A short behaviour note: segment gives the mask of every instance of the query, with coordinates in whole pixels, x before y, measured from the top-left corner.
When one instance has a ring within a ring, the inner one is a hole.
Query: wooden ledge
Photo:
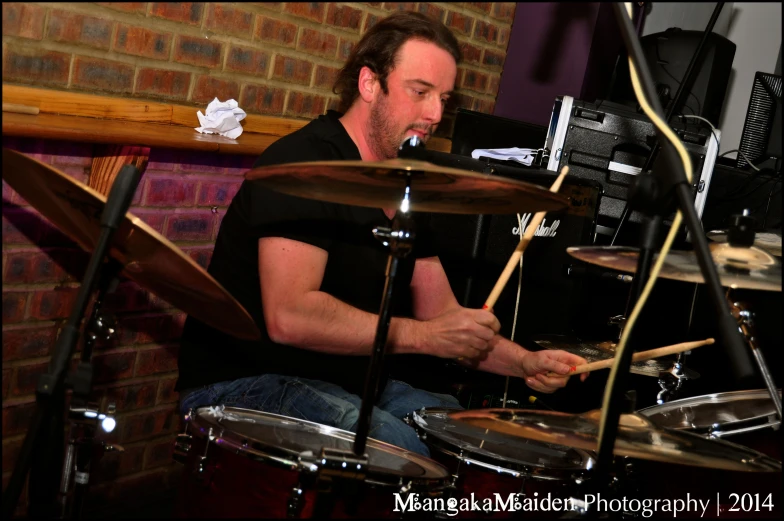
[[[276,140],[306,125],[310,121],[250,114],[241,122],[243,134],[236,140],[217,135],[201,134],[194,130],[199,124],[196,112],[205,108],[128,99],[3,84],[3,103],[37,107],[39,114],[2,113],[2,135],[109,144],[174,148],[243,155],[258,155]],[[451,140],[433,137],[428,144],[429,149],[445,152],[451,151]]]

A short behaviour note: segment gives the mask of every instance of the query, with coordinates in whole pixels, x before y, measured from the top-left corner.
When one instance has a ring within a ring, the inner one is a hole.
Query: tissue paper
[[[507,160],[512,160],[531,166],[536,156],[537,150],[526,148],[518,148],[493,149],[477,149],[472,152],[472,156],[475,160],[480,157],[487,157],[492,159]]]
[[[233,99],[221,103],[217,97],[207,106],[206,115],[197,110],[197,116],[201,126],[194,129],[201,133],[212,134],[216,133],[229,138],[235,139],[241,135],[243,131],[242,127],[239,122],[246,117],[245,111],[238,107],[238,103]]]

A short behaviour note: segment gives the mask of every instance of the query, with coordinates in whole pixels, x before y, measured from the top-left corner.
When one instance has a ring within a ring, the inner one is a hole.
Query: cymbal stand
[[[782,421],[782,407],[781,398],[763,354],[757,342],[755,333],[754,314],[743,302],[734,302],[734,300],[729,298],[729,290],[727,298],[733,316],[736,320],[745,340],[751,351],[765,383],[767,389],[776,408],[779,420]]]
[[[101,232],[87,267],[84,278],[67,323],[61,331],[54,349],[47,372],[40,376],[36,390],[36,407],[11,477],[2,498],[2,517],[10,519],[13,515],[28,473],[30,477],[29,484],[29,517],[56,518],[59,483],[62,479],[58,462],[63,460],[66,375],[79,338],[82,321],[88,306],[89,300],[97,284],[115,232],[123,221],[140,179],[140,172],[132,165],[126,165],[120,171],[113,184],[101,217]]]

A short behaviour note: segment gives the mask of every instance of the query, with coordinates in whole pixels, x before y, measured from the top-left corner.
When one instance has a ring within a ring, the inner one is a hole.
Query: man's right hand
[[[473,359],[482,357],[491,347],[490,342],[500,329],[500,323],[494,314],[489,311],[460,307],[432,319],[422,322],[423,327],[420,352],[444,358],[464,358]]]

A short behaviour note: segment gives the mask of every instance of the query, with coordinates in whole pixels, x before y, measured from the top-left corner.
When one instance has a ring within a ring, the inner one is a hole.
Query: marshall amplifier
[[[602,190],[600,183],[567,175],[559,192],[570,199],[570,207],[559,212],[548,212],[523,256],[521,291],[518,299],[519,269],[515,270],[493,309],[502,326],[501,334],[509,338],[514,325],[517,342],[529,334],[550,333],[572,333],[570,322],[579,309],[581,278],[569,275],[570,267],[577,263],[565,252],[568,247],[593,244],[597,216]],[[513,215],[468,215],[432,214],[432,221],[441,260],[457,299],[464,306],[480,308],[486,300],[532,218],[532,212]],[[557,176],[556,172],[508,165],[456,155],[429,151],[427,160],[436,164],[515,179],[549,188]]]

